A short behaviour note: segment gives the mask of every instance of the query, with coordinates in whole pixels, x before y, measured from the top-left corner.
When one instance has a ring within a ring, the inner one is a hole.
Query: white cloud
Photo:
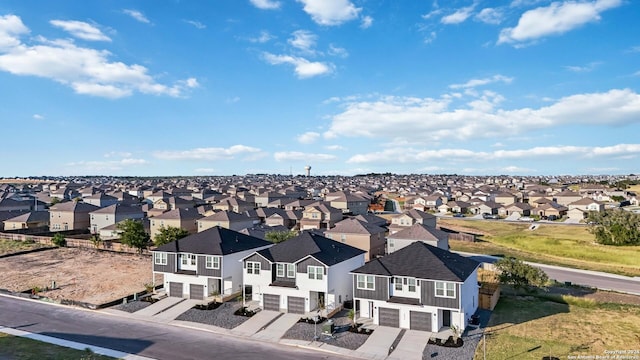
[[[250,0],[251,4],[260,9],[267,10],[272,10],[280,8],[281,4],[279,1],[267,0]]]
[[[96,161],[82,161],[70,162],[65,164],[66,167],[73,168],[73,172],[76,173],[86,175],[90,173],[100,172],[119,171],[129,168],[137,167],[149,163],[144,159],[124,158],[118,160]]]
[[[558,146],[536,147],[527,149],[507,150],[499,150],[488,152],[463,149],[453,149],[423,150],[403,147],[395,148],[389,148],[379,152],[353,155],[347,162],[355,164],[378,163],[423,163],[431,161],[443,161],[490,162],[498,160],[514,160],[540,158],[545,158],[551,156],[565,157],[569,159],[571,157],[592,158],[596,157],[613,158],[623,156],[631,156],[640,154],[640,144],[619,144],[610,146],[599,147],[577,146]],[[514,166],[510,166],[503,169],[511,169],[507,172],[513,172],[517,169],[521,172],[531,172],[536,170],[524,168],[518,168]]]
[[[614,89],[607,92],[579,94],[563,97],[546,106],[535,109],[531,108],[501,109],[500,105],[504,99],[501,95],[490,91],[485,91],[474,96],[466,94],[461,99],[446,93],[439,98],[426,98],[387,96],[381,96],[371,100],[361,100],[342,103],[343,111],[333,116],[328,130],[323,134],[325,138],[350,137],[383,138],[391,142],[409,141],[407,142],[454,140],[467,140],[473,138],[486,138],[512,136],[549,127],[574,124],[585,125],[622,125],[635,123],[640,115],[640,95],[629,89]]]
[[[230,104],[235,103],[239,101],[240,101],[240,97],[236,96],[234,97],[230,97],[225,100],[226,103]]]
[[[348,0],[296,0],[304,5],[303,10],[312,17],[313,21],[321,25],[332,26],[339,25],[343,23],[357,18],[362,8],[357,8]]]
[[[150,20],[141,12],[137,10],[131,9],[122,9],[123,13],[130,16],[131,17],[136,20],[143,23],[150,23]]]
[[[517,174],[528,173],[537,172],[535,171],[537,170],[528,168],[516,166],[510,165],[512,166],[507,166],[500,169],[502,173],[511,174]]]
[[[313,55],[315,52],[314,48],[317,40],[317,36],[311,32],[306,30],[297,30],[292,33],[292,37],[286,41],[293,47],[305,53]]]
[[[328,150],[335,151],[342,150],[346,150],[346,148],[340,145],[329,145],[324,147]]]
[[[436,39],[437,35],[435,31],[431,31],[423,40],[425,44],[429,44],[433,42]]]
[[[492,24],[496,25],[501,23],[503,19],[504,15],[501,10],[493,8],[483,8],[474,18],[486,24]]]
[[[206,25],[198,21],[192,20],[185,20],[185,22],[193,26],[198,29],[205,29],[206,27]]]
[[[467,20],[471,15],[474,9],[475,5],[465,7],[457,10],[453,13],[442,17],[440,22],[443,24],[458,24],[463,22]]]
[[[193,78],[177,81],[172,85],[159,84],[149,73],[147,68],[138,64],[129,65],[108,60],[113,55],[108,51],[79,46],[68,40],[49,40],[41,36],[33,37],[34,44],[23,43],[20,36],[29,32],[19,17],[10,15],[0,17],[0,70],[16,75],[41,77],[50,79],[70,87],[77,93],[109,98],[119,98],[132,95],[134,91],[147,94],[180,97],[184,95],[187,89],[199,87],[197,80]]]
[[[206,174],[208,175],[213,174],[215,173],[215,169],[211,168],[198,168],[194,169],[194,172],[198,174]]]
[[[112,151],[108,153],[105,153],[103,156],[106,158],[118,157],[123,158],[131,158],[133,155],[131,153],[127,152],[120,152]]]
[[[495,75],[488,78],[476,79],[472,79],[463,84],[453,84],[449,86],[452,89],[465,89],[472,88],[498,82],[502,82],[508,84],[512,82],[513,78],[501,75]]]
[[[422,16],[423,19],[427,20],[431,18],[439,15],[442,13],[442,9],[435,9],[428,13],[423,15]]]
[[[320,62],[312,62],[304,58],[286,55],[276,55],[269,53],[264,53],[263,57],[270,65],[288,64],[293,65],[297,77],[303,79],[326,74],[333,72],[333,64]]]
[[[302,134],[297,137],[297,141],[304,144],[310,144],[315,142],[320,138],[321,134],[316,132],[307,132],[303,134]]]
[[[94,26],[85,22],[79,21],[71,21],[55,20],[51,20],[50,24],[56,27],[60,28],[69,33],[73,36],[84,40],[95,41],[112,41],[109,37],[103,34],[101,30]]]
[[[255,43],[265,43],[269,41],[274,38],[268,31],[263,31],[265,30],[261,31],[259,36],[253,38],[249,38],[249,41]]]
[[[362,29],[366,29],[372,26],[374,19],[370,16],[363,16],[361,19],[361,24],[360,26]]]
[[[589,72],[593,71],[596,67],[602,64],[602,62],[592,62],[588,64],[583,66],[565,66],[565,67],[568,71],[580,73],[585,72]]]
[[[344,58],[348,57],[349,55],[348,51],[344,48],[338,47],[332,44],[329,44],[329,47],[328,54],[332,56],[336,56]]]
[[[261,149],[242,145],[235,145],[228,148],[211,147],[207,148],[197,148],[188,150],[176,151],[156,151],[153,155],[154,157],[165,160],[208,160],[212,161],[219,160],[227,160],[234,159],[238,156],[245,156],[244,160],[252,160],[265,155]]]
[[[599,21],[601,17],[600,13],[606,10],[622,5],[622,0],[598,0],[594,1],[584,1],[578,2],[574,1],[554,2],[547,6],[534,9],[525,12],[521,16],[516,27],[506,28],[501,31],[498,40],[498,44],[505,43],[515,43],[530,42],[546,36],[563,34],[588,23]]]
[[[274,159],[277,161],[299,161],[314,162],[331,161],[337,158],[335,155],[328,154],[310,153],[305,153],[293,151],[287,152],[278,152],[274,153]]]
[[[42,115],[38,114],[34,114],[33,117],[33,119],[40,120],[42,120],[46,118]]]

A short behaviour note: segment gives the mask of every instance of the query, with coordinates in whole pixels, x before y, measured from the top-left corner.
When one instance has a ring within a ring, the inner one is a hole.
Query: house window
[[[281,263],[277,264],[276,265],[276,276],[279,277],[284,277],[285,275],[284,268],[285,268],[284,264],[279,264]]]
[[[185,254],[181,254],[180,256],[181,260],[181,264],[184,265],[188,265],[188,256]]]
[[[167,253],[160,253],[156,252],[155,254],[154,252],[154,263],[157,265],[167,265]]]
[[[346,241],[346,234],[341,234],[341,241],[344,242]]]
[[[357,275],[357,287],[358,289],[369,290],[373,290],[375,289],[374,282],[374,276],[372,275]]]
[[[258,262],[247,262],[246,264],[247,274],[252,274],[259,275],[260,273],[260,263]]]
[[[206,256],[206,263],[205,267],[208,269],[219,269],[220,267],[220,258],[216,256]]]
[[[326,238],[331,239],[332,239],[332,237],[330,233],[326,233],[325,236]]]
[[[416,279],[412,278],[408,278],[407,280],[408,284],[408,291],[411,292],[415,292],[416,290]]]
[[[311,215],[312,219],[316,219],[318,218],[318,214],[316,213],[312,213]]]
[[[402,291],[403,288],[402,279],[403,278],[397,277],[395,278],[394,279],[394,286],[396,291]]]
[[[287,277],[290,278],[295,278],[296,270],[295,265],[293,264],[287,264]]]
[[[435,296],[440,297],[455,298],[456,294],[455,283],[443,282],[435,282]]]
[[[394,240],[392,239],[388,239],[388,244],[390,248],[394,247]]]
[[[322,280],[323,278],[324,273],[324,269],[323,267],[315,266],[308,266],[307,269],[308,275],[310,280],[311,279]]]

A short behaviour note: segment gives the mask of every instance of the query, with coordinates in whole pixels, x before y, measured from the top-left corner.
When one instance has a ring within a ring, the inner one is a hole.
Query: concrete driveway
[[[356,355],[370,359],[385,359],[389,354],[389,349],[402,329],[398,328],[395,328],[383,326],[378,326],[371,334],[364,344],[359,347],[356,351]]]
[[[423,356],[423,352],[431,335],[430,332],[414,330],[406,330],[398,345],[389,356],[388,359],[406,360],[421,360]]]
[[[258,332],[251,336],[254,338],[277,342],[287,331],[290,328],[300,320],[301,316],[300,314],[285,313],[285,314],[276,319],[276,320],[265,329]]]
[[[254,334],[275,319],[283,314],[276,311],[265,310],[261,310],[256,314],[246,321],[232,330],[231,329],[231,333],[242,336],[250,336]]]

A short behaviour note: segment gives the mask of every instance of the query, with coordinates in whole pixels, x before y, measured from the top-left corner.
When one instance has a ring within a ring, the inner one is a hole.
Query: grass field
[[[39,360],[43,359],[52,360],[104,360],[113,359],[112,357],[104,356],[95,354],[89,351],[83,351],[59,346],[21,337],[17,337],[0,332],[0,359],[30,360]]]
[[[45,245],[38,243],[18,241],[8,240],[0,240],[0,255],[22,251],[31,250],[43,247],[45,247]]]
[[[595,243],[593,235],[589,233],[586,226],[572,226],[548,224],[539,224],[539,229],[532,231],[528,229],[531,224],[522,224],[497,221],[476,221],[439,218],[438,223],[442,226],[458,230],[481,234],[481,241],[474,243],[467,243],[459,241],[451,241],[450,245],[453,250],[498,255],[513,256],[523,260],[584,269],[610,272],[625,275],[640,276],[640,246],[606,246]]]
[[[638,185],[631,185],[627,190],[627,191],[631,191],[636,193],[636,194],[640,193],[640,184]]]
[[[538,359],[550,355],[566,360],[569,355],[604,355],[606,350],[619,350],[640,349],[640,306],[599,303],[587,299],[550,297],[553,301],[546,299],[542,296],[520,296],[511,294],[503,296],[494,310],[487,329],[486,343],[487,359]],[[483,359],[483,346],[481,342],[475,354],[475,359]]]

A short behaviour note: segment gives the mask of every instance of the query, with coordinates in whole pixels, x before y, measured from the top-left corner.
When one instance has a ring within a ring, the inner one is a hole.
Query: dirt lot
[[[0,259],[0,288],[12,291],[22,291],[30,289],[36,286],[41,288],[50,287],[54,279],[58,289],[40,292],[40,295],[57,300],[66,299],[84,302],[97,305],[122,298],[126,296],[145,289],[144,284],[152,282],[151,257],[92,250],[68,248],[59,248],[50,250],[15,256]]]

